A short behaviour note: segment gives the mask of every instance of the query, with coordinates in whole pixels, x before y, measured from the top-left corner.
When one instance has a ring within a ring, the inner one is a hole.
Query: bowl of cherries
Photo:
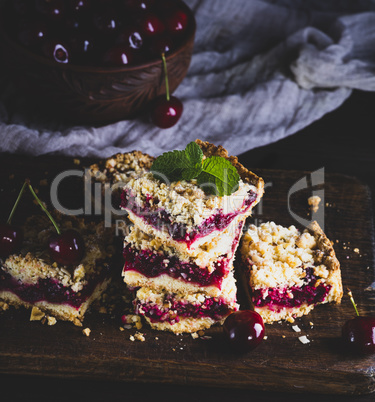
[[[196,24],[193,12],[182,0],[6,0],[1,3],[0,16],[0,50],[1,58],[17,88],[32,102],[40,103],[43,112],[56,114],[76,123],[103,124],[130,118],[143,111],[157,98],[176,89],[185,76],[189,67],[194,44]]]

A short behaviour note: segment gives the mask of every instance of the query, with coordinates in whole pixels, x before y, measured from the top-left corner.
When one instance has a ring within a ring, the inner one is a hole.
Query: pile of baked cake
[[[219,156],[229,160],[240,176],[237,190],[231,194],[222,196],[208,195],[200,188],[195,180],[180,180],[165,184],[149,171],[155,159],[138,151],[116,155],[90,167],[90,174],[94,181],[116,187],[115,199],[126,213],[127,232],[124,238],[122,275],[126,286],[134,292],[134,312],[144,317],[152,328],[180,333],[192,333],[222,322],[230,313],[239,309],[234,264],[236,254],[240,255],[237,266],[241,267],[246,283],[254,309],[260,313],[267,324],[283,319],[293,319],[309,312],[318,304],[329,302],[340,302],[342,295],[341,272],[332,245],[316,222],[301,233],[293,226],[286,228],[269,221],[259,226],[247,225],[253,209],[262,198],[264,190],[263,180],[240,164],[237,158],[229,155],[223,147],[196,140],[205,157]],[[104,268],[110,265],[111,253],[109,248],[115,237],[114,228],[105,229],[75,222],[88,245],[85,258],[75,267],[66,267],[53,263],[43,252],[43,236],[34,233],[18,254],[1,259],[0,282],[0,299],[12,304],[35,307],[58,318],[68,320],[82,320],[88,307],[105,289],[110,280],[110,269]],[[33,238],[39,240],[33,248]],[[31,264],[31,269],[24,268]]]

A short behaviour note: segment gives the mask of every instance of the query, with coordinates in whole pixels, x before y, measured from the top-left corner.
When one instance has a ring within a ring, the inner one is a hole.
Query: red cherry
[[[173,126],[177,123],[181,116],[183,111],[183,105],[181,101],[177,98],[173,96],[170,96],[169,100],[163,95],[156,98],[153,103],[152,108],[150,113],[152,122],[157,126],[161,128],[169,128]]]
[[[369,317],[359,316],[359,314],[356,305],[354,301],[353,296],[350,290],[348,290],[348,294],[353,305],[355,309],[357,316],[352,319],[348,320],[344,325],[342,329],[342,338],[345,346],[351,351],[355,353],[363,355],[375,353],[375,317],[367,316]]]
[[[224,333],[231,348],[236,351],[241,352],[246,352],[254,349],[262,342],[264,335],[264,325],[262,317],[257,312],[250,310],[240,310],[229,315],[225,320],[223,325]]]
[[[150,13],[142,17],[139,22],[141,29],[145,36],[150,37],[161,34],[165,29],[165,27],[162,21],[155,15]]]
[[[359,316],[347,321],[344,325],[342,329],[342,337],[346,346],[352,351],[359,354],[371,354],[375,353],[375,317],[368,317]]]
[[[177,34],[183,33],[186,29],[188,25],[188,15],[182,10],[175,10],[168,14],[165,21],[165,25],[168,31],[172,33],[179,33]]]
[[[69,49],[65,43],[59,40],[53,39],[50,40],[46,42],[45,42],[42,48],[42,53],[43,51],[44,56],[55,61],[59,63],[65,64],[70,62],[70,51]]]
[[[5,258],[13,253],[19,249],[22,243],[23,239],[23,234],[22,229],[14,226],[7,223],[0,223],[0,257]]]
[[[48,246],[50,255],[53,260],[60,264],[65,265],[75,265],[79,263],[82,259],[84,255],[85,251],[85,245],[82,237],[78,231],[70,229],[60,234],[54,234],[50,237]]]
[[[103,64],[110,66],[121,66],[130,64],[134,58],[134,54],[132,50],[128,46],[119,44],[114,46],[104,53],[103,58]]]
[[[143,44],[143,40],[142,36],[137,27],[130,27],[132,26],[122,29],[116,39],[116,43],[121,44],[125,44],[123,45],[128,46],[134,49],[139,49],[141,48]]]
[[[36,9],[40,14],[44,15],[49,18],[58,20],[62,18],[64,16],[65,12],[65,5],[64,0],[36,0],[35,4],[36,8]]]

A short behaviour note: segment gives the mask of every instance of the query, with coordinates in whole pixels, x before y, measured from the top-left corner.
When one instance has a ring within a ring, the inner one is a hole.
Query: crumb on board
[[[308,203],[312,211],[313,212],[317,212],[319,208],[319,205],[321,201],[321,199],[320,197],[315,195],[308,198]]]
[[[193,332],[195,333],[191,333],[191,337],[194,339],[196,339],[200,336],[196,333],[198,332]]]
[[[292,325],[292,329],[296,332],[301,332],[301,330],[299,326],[298,325],[294,325],[293,327]]]
[[[89,337],[87,336],[90,336],[91,332],[91,329],[90,328],[86,328],[82,330],[82,332],[85,336]]]
[[[38,321],[42,320],[42,319],[45,315],[45,313],[38,308],[39,307],[34,306],[31,311],[30,317],[30,321]]]
[[[292,317],[288,317],[287,320],[289,323],[294,323],[295,321],[296,320]]]
[[[80,165],[81,162],[80,159],[76,158],[73,160],[73,163],[76,165]]]
[[[9,306],[6,302],[0,301],[0,310],[5,311],[9,309]]]
[[[80,327],[84,326],[83,325],[81,321],[77,318],[75,318],[73,322],[74,325]]]
[[[133,342],[137,340],[143,342],[145,341],[145,337],[144,334],[141,333],[137,331],[134,335],[130,335],[129,339]]]
[[[359,248],[354,248],[353,251],[358,254],[359,254],[360,251]]]
[[[308,337],[304,335],[302,336],[301,336],[298,338],[300,342],[304,344],[307,344],[311,341],[307,338]]]

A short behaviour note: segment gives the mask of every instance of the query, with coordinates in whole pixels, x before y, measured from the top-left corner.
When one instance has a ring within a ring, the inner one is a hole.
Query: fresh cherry
[[[36,10],[41,14],[53,19],[58,20],[62,19],[64,15],[65,11],[65,4],[64,0],[36,0],[35,2]]]
[[[103,58],[103,64],[110,66],[121,66],[130,64],[134,60],[134,55],[132,49],[128,46],[119,44],[112,47],[104,53]]]
[[[57,62],[58,63],[67,64],[70,60],[70,51],[67,45],[63,42],[59,40],[55,39],[51,39],[51,40],[45,42],[43,46],[42,47],[42,51],[44,55],[44,56]]]
[[[137,27],[128,26],[128,27],[122,29],[118,35],[116,39],[116,43],[120,44],[124,44],[134,49],[139,49],[142,47],[143,43],[143,38]]]
[[[239,352],[246,352],[252,350],[258,346],[262,341],[265,333],[263,319],[257,312],[250,310],[240,310],[229,315],[225,320],[223,325],[224,333],[229,344],[232,349]]]
[[[85,246],[84,241],[80,233],[73,229],[69,229],[64,232],[61,232],[58,226],[50,213],[40,200],[29,182],[27,182],[30,190],[35,199],[49,218],[56,230],[56,233],[51,235],[48,243],[48,247],[51,258],[56,262],[63,265],[75,265],[79,263],[85,254]]]
[[[54,234],[50,237],[48,246],[50,255],[53,260],[62,265],[75,265],[79,263],[84,256],[85,248],[84,242],[81,235],[75,230],[71,229],[66,231],[59,234]]]
[[[22,229],[11,224],[12,219],[23,193],[27,183],[24,183],[13,206],[13,207],[6,223],[0,223],[0,258],[5,258],[19,249],[22,243],[23,239],[23,233]]]
[[[358,354],[363,355],[371,354],[375,353],[375,317],[365,316],[360,316],[356,307],[351,291],[349,289],[348,294],[355,309],[357,316],[352,319],[348,320],[344,325],[342,329],[342,338],[345,346],[351,351]]]
[[[153,14],[149,13],[141,18],[139,22],[142,31],[146,37],[152,37],[160,34],[165,31],[165,27],[163,23],[160,18]]]
[[[153,101],[153,105],[151,111],[151,119],[153,123],[157,126],[161,128],[169,128],[175,125],[181,117],[183,109],[183,105],[181,101],[176,97],[170,96],[168,100],[164,95],[158,97]]]
[[[176,33],[180,34],[184,32],[186,29],[188,25],[188,15],[182,10],[177,9],[170,12],[165,21],[165,25],[168,31],[172,33]]]
[[[152,122],[157,126],[161,128],[169,128],[173,126],[177,123],[181,116],[183,111],[183,104],[178,98],[174,96],[170,96],[169,91],[169,86],[167,68],[166,61],[164,52],[162,55],[163,67],[165,75],[165,80],[166,94],[159,96],[153,100],[151,104],[150,111],[150,117]]]

